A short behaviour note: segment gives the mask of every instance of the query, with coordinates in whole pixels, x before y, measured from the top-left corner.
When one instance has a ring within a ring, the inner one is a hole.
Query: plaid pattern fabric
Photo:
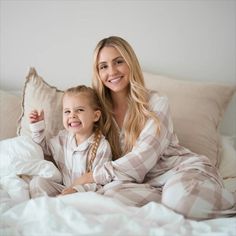
[[[102,165],[95,166],[93,176],[96,182],[106,186],[100,192],[105,195],[117,198],[130,205],[141,206],[151,201],[161,202],[166,206],[179,213],[189,218],[198,219],[204,219],[231,214],[236,214],[235,195],[223,188],[222,181],[215,167],[212,166],[208,158],[194,153],[180,145],[173,129],[173,124],[170,115],[170,111],[167,97],[160,97],[156,92],[151,92],[150,101],[150,107],[158,116],[161,123],[161,133],[157,134],[154,121],[148,120],[135,145],[131,151],[116,161],[109,161]],[[124,143],[122,129],[120,132],[120,144]]]
[[[52,155],[55,162],[58,168],[62,174],[63,183],[62,184],[67,187],[71,186],[75,179],[81,176],[86,172],[90,150],[94,141],[94,133],[85,141],[81,144],[77,146],[76,141],[73,135],[65,130],[60,131],[57,136],[54,137],[47,141],[44,135],[45,126],[44,121],[34,123],[29,125],[32,133],[33,140],[41,146],[45,155]],[[110,145],[103,135],[98,147],[96,156],[93,163],[92,170],[98,165],[102,165],[107,161],[111,160],[112,156]]]

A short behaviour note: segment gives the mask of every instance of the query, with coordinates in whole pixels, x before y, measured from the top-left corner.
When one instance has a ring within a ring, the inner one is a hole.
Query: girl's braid
[[[101,131],[98,129],[97,128],[94,134],[94,143],[92,144],[92,148],[90,152],[89,153],[89,159],[88,157],[89,162],[87,168],[87,172],[88,172],[92,171],[92,168],[93,162],[96,156],[97,151],[102,135]]]

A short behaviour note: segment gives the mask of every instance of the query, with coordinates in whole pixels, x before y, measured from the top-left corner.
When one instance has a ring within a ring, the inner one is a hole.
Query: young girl
[[[102,109],[98,98],[95,92],[92,88],[83,85],[71,88],[65,91],[63,98],[63,123],[65,130],[60,131],[58,135],[47,141],[44,134],[45,129],[44,116],[43,110],[40,114],[35,110],[29,114],[30,127],[33,140],[41,146],[45,155],[52,155],[55,162],[62,174],[62,183],[56,183],[41,177],[34,177],[30,183],[30,191],[31,197],[36,197],[44,195],[55,196],[59,194],[67,194],[79,191],[97,191],[99,186],[95,184],[76,185],[75,180],[84,173],[92,171],[97,165],[101,165],[112,158],[110,145],[102,134],[103,121],[102,114]]]
[[[93,172],[87,173],[77,179],[77,184],[94,183],[105,185],[102,191],[104,195],[116,198],[129,205],[141,206],[152,201],[160,203],[185,217],[199,220],[236,214],[236,196],[225,189],[216,168],[212,165],[207,157],[194,153],[180,145],[174,131],[167,97],[160,97],[157,92],[146,89],[142,72],[137,58],[131,46],[123,38],[113,36],[104,39],[99,42],[94,52],[94,67],[93,86],[98,93],[107,113],[105,119],[105,134],[110,144],[115,159],[95,168]]]

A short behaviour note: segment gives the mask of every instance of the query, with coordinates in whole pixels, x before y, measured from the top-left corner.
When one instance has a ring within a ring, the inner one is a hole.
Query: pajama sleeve
[[[49,144],[47,142],[45,135],[45,125],[44,120],[34,123],[31,123],[30,126],[31,133],[33,141],[38,144],[40,145],[43,150],[44,154],[48,155],[52,155],[52,153]]]
[[[106,184],[112,181],[127,181],[131,182],[142,183],[144,179],[146,174],[154,167],[160,158],[160,157],[169,145],[173,131],[173,124],[170,115],[168,100],[166,97],[159,97],[157,93],[151,95],[150,103],[150,107],[157,115],[159,119],[160,123],[160,133],[157,133],[157,127],[153,120],[151,119],[148,120],[137,141],[135,145],[131,151],[122,157],[114,161],[110,161],[106,163],[101,166],[96,167],[93,173],[93,177],[96,183],[102,184]]]

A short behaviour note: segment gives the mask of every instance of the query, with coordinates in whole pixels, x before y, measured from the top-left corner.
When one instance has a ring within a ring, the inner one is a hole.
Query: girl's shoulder
[[[102,134],[100,142],[100,145],[109,146],[110,146],[109,142],[108,141],[103,134]]]
[[[69,137],[70,139],[70,135],[68,131],[64,129],[63,130],[59,130],[57,134],[58,135],[53,136],[50,140],[51,142],[56,143],[56,142],[61,143],[65,143],[65,142]]]
[[[111,149],[110,145],[108,141],[105,137],[106,136],[102,135],[99,145],[98,149],[99,148],[101,150],[105,151],[109,153],[110,152],[111,154]]]

